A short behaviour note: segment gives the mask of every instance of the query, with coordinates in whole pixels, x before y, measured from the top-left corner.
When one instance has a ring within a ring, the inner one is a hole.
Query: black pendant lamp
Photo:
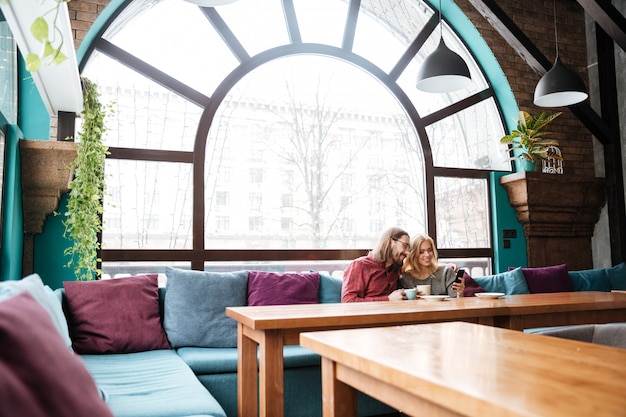
[[[584,83],[580,77],[576,73],[565,66],[560,60],[558,50],[558,36],[556,20],[556,10],[555,1],[553,1],[554,11],[555,38],[556,46],[556,58],[553,67],[545,74],[540,79],[536,87],[534,95],[534,105],[541,107],[556,107],[567,106],[579,103],[585,100],[588,96]]]
[[[426,58],[418,71],[417,82],[416,87],[422,91],[436,93],[445,93],[454,91],[465,87],[471,83],[471,77],[469,69],[463,58],[448,48],[443,39],[441,0],[439,0],[440,43],[433,53]]]

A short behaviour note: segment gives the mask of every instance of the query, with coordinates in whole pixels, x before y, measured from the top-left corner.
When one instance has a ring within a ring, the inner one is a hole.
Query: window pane
[[[206,149],[206,191],[208,224],[215,224],[219,217],[229,216],[230,231],[225,235],[205,234],[206,248],[260,248],[271,249],[372,247],[383,228],[396,225],[412,230],[425,230],[425,202],[423,158],[415,132],[405,114],[387,90],[368,74],[342,61],[318,56],[295,56],[271,62],[257,69],[242,80],[218,110]],[[231,191],[229,205],[211,204],[212,199],[224,191]],[[231,171],[230,181],[217,181],[223,169]]]
[[[160,70],[209,96],[228,73],[232,71],[238,63],[232,53],[204,15],[199,7],[182,0],[172,0],[156,2],[150,0],[135,1],[126,9],[118,19],[122,24],[111,27],[102,37]],[[119,76],[115,72],[111,76]]]
[[[97,53],[92,56],[86,71],[82,74],[97,84],[101,102],[112,106],[113,112],[106,120],[107,131],[103,134],[106,146],[135,148],[192,151],[197,128],[201,113],[201,109],[187,100],[103,55]]]
[[[348,10],[348,2],[341,2],[334,0],[295,0],[294,5],[296,12],[303,42],[326,44],[341,47],[344,31],[344,27]]]
[[[18,94],[17,90],[18,68],[17,69],[18,56],[16,44],[8,24],[3,18],[0,12],[0,112],[9,124],[17,124],[17,102]]]
[[[438,248],[485,248],[490,247],[490,221],[488,205],[488,184],[486,179],[480,179],[436,177],[435,182],[435,195],[436,219],[438,242]]]
[[[104,216],[103,247],[110,249],[187,249],[192,247],[192,184],[190,164],[138,161],[114,160],[108,159],[105,168],[108,180],[104,201]]]
[[[289,44],[289,39],[281,1],[238,0],[239,1],[217,9],[219,13],[243,46],[248,54],[252,56],[278,45]]]
[[[493,115],[499,114],[492,98],[488,99],[427,127],[435,166],[465,168],[510,171],[511,167],[504,145],[499,144],[499,140],[504,134],[503,128],[498,118]]]
[[[416,2],[405,1],[401,2],[391,2],[383,0],[361,0],[361,12],[356,30],[354,46],[354,52],[368,59],[386,71],[390,71],[400,58],[410,44],[415,38],[425,23],[432,14],[432,10]]]

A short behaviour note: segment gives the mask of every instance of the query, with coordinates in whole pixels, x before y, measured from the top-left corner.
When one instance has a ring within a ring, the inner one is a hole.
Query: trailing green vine
[[[100,279],[101,271],[98,267],[99,262],[98,253],[100,246],[98,235],[102,230],[103,199],[105,184],[104,171],[105,159],[109,149],[102,143],[102,135],[106,131],[104,121],[111,108],[105,106],[100,103],[96,84],[82,77],[84,108],[82,112],[83,122],[77,145],[77,156],[71,165],[75,176],[69,186],[70,192],[67,206],[66,219],[62,222],[65,227],[64,237],[73,240],[73,246],[66,248],[64,254],[71,256],[66,266],[73,269],[77,280],[83,280]]]

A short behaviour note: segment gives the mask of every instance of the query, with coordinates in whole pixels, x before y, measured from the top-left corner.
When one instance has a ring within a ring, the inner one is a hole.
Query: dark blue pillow
[[[335,277],[324,273],[319,273],[320,279],[320,283],[319,290],[318,294],[320,303],[341,303],[341,296],[342,278]]]
[[[479,277],[474,277],[474,279],[479,286],[483,288],[488,292],[501,292],[508,295],[517,294],[530,294],[522,269],[518,267],[512,270],[489,276]]]
[[[607,272],[611,286],[611,289],[616,290],[626,290],[626,264],[623,262],[613,267],[607,269]]]
[[[573,291],[603,291],[607,292],[611,291],[611,283],[606,269],[588,269],[590,270],[572,271],[568,271],[568,274],[572,283]]]

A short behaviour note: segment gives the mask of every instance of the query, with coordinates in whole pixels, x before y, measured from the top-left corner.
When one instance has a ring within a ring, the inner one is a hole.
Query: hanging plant
[[[41,54],[31,52],[25,57],[26,69],[30,72],[35,72],[39,70],[42,64],[47,65],[58,65],[65,61],[68,57],[61,51],[64,43],[63,34],[57,24],[59,17],[61,5],[71,0],[53,0],[54,5],[42,16],[38,16],[33,22],[30,27],[30,31],[32,35],[38,42],[42,44]],[[52,15],[52,27],[51,29],[45,17],[48,13]]]
[[[98,236],[102,230],[103,198],[105,186],[104,175],[104,164],[108,149],[102,142],[102,135],[106,131],[104,121],[111,108],[105,106],[100,103],[96,84],[85,78],[82,78],[84,109],[82,113],[83,120],[82,129],[78,134],[77,155],[71,166],[75,175],[69,186],[70,191],[67,206],[66,218],[63,223],[65,227],[64,237],[73,240],[73,245],[65,250],[65,255],[69,255],[70,259],[66,266],[73,269],[77,280],[83,280],[100,279],[101,271],[98,267],[100,260],[98,254],[100,247]]]

